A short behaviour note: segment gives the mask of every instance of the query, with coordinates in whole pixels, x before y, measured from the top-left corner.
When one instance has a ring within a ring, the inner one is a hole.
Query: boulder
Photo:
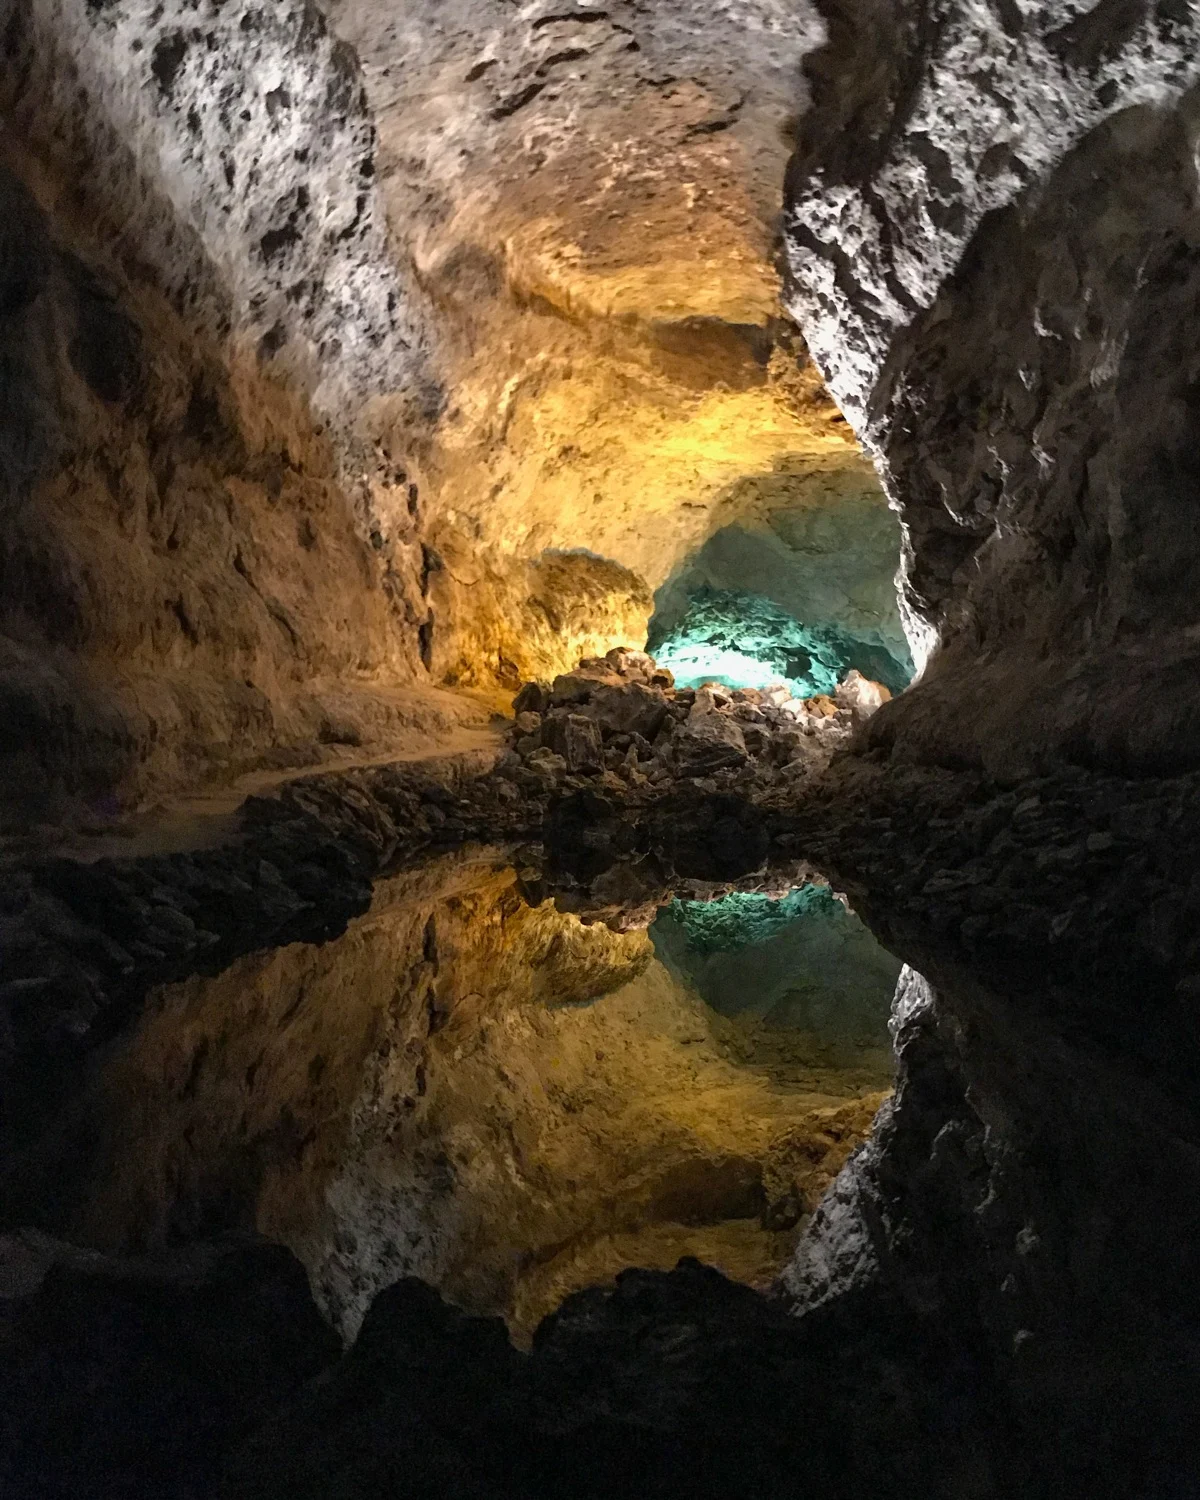
[[[594,720],[582,714],[569,714],[547,718],[543,725],[542,736],[545,746],[563,757],[567,768],[573,772],[600,770],[603,766],[603,747],[600,729]]]
[[[709,682],[702,685],[696,692],[693,707],[695,711],[705,712],[728,707],[734,701],[733,691],[718,683]]]
[[[733,718],[716,707],[708,688],[701,688],[686,721],[676,732],[672,739],[672,747],[680,774],[696,776],[705,775],[715,770],[740,764],[747,759],[747,748],[741,728]]]
[[[567,772],[567,762],[563,756],[546,747],[540,747],[532,752],[525,761],[526,768],[535,775],[538,781],[547,786],[551,785]]]
[[[556,707],[587,702],[600,684],[619,689],[625,681],[602,657],[582,660],[574,670],[556,677],[550,690],[548,707]]]
[[[513,712],[518,716],[528,712],[539,714],[544,713],[550,704],[551,689],[545,684],[534,680],[523,685],[513,701]]]
[[[606,734],[637,734],[648,741],[652,739],[668,715],[667,701],[662,693],[639,682],[628,682],[617,688],[599,685],[591,696],[588,706],[588,716],[597,722]]]
[[[649,681],[656,668],[653,658],[643,651],[620,647],[611,649],[606,655],[605,660],[621,677],[643,682]]]
[[[882,684],[868,679],[855,669],[851,669],[835,690],[834,697],[839,706],[850,711],[857,720],[871,716],[891,695],[889,689]]]

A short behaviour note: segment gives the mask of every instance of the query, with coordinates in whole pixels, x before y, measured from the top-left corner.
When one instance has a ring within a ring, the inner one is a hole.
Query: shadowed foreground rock
[[[0,1490],[30,1500],[65,1500],[68,1496],[140,1499],[202,1493],[230,1444],[253,1429],[336,1356],[338,1342],[317,1314],[301,1268],[285,1249],[261,1242],[198,1245],[156,1261],[120,1261],[29,1234],[0,1237]]]
[[[580,1293],[542,1326],[530,1356],[514,1351],[501,1321],[463,1317],[418,1281],[403,1281],[379,1294],[351,1351],[338,1361],[286,1251],[260,1246],[199,1247],[160,1264],[112,1262],[38,1241],[4,1240],[7,1262],[58,1257],[39,1287],[6,1299],[2,1364],[5,1492],[47,1500],[70,1497],[381,1497],[410,1492],[462,1497],[670,1495],[759,1493],[851,1495],[896,1473],[940,1495],[940,1469],[981,1416],[956,1364],[904,1318],[877,1307],[868,1345],[820,1316],[801,1327],[759,1296],[692,1262],[671,1273],[625,1272],[612,1293]],[[904,1388],[869,1410],[860,1405],[864,1373],[886,1388],[903,1361]]]

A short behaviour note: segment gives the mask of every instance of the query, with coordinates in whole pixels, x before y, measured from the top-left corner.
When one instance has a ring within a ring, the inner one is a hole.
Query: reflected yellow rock
[[[504,862],[483,857],[448,859],[381,884],[372,911],[325,947],[296,946],[241,961],[215,979],[193,979],[160,991],[135,1032],[115,1047],[74,1118],[38,1166],[74,1208],[55,1227],[109,1249],[143,1248],[241,1225],[287,1243],[306,1264],[318,1298],[337,1327],[351,1334],[376,1291],[404,1274],[420,1275],[469,1310],[503,1313],[520,1339],[568,1293],[634,1264],[665,1265],[691,1253],[758,1285],[785,1265],[801,1219],[868,1126],[888,1076],[844,1075],[816,1060],[797,1087],[794,1054],[781,1059],[716,1014],[657,963],[645,933],[617,933],[523,901]]]

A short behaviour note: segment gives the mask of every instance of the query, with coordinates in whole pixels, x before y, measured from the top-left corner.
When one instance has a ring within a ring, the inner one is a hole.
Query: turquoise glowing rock
[[[704,587],[691,596],[685,615],[669,633],[658,635],[652,622],[648,648],[660,664],[671,669],[678,686],[693,687],[712,680],[730,687],[762,687],[783,681],[797,698],[830,692],[852,667],[896,693],[908,684],[912,663],[898,659],[880,645],[858,639],[833,624],[803,624],[762,596],[735,590],[716,590]]]

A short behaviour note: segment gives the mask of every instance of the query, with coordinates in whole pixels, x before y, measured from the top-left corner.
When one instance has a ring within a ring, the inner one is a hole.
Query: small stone
[[[592,719],[581,714],[569,714],[559,717],[553,717],[543,724],[542,739],[549,748],[562,756],[572,772],[598,770],[603,767],[603,747],[599,727]]]
[[[621,647],[609,649],[604,660],[623,677],[630,677],[640,680],[648,679],[655,667],[654,659],[642,651]]]
[[[835,699],[839,706],[850,711],[858,720],[868,717],[891,698],[891,692],[882,684],[868,679],[855,669],[851,669],[835,690]]]
[[[526,712],[541,714],[549,707],[550,697],[550,690],[547,685],[536,681],[531,681],[524,684],[513,700],[513,710],[518,716]]]
[[[567,763],[564,757],[543,746],[535,750],[527,759],[526,765],[530,771],[534,773],[540,783],[547,785],[551,784],[567,773]]]

